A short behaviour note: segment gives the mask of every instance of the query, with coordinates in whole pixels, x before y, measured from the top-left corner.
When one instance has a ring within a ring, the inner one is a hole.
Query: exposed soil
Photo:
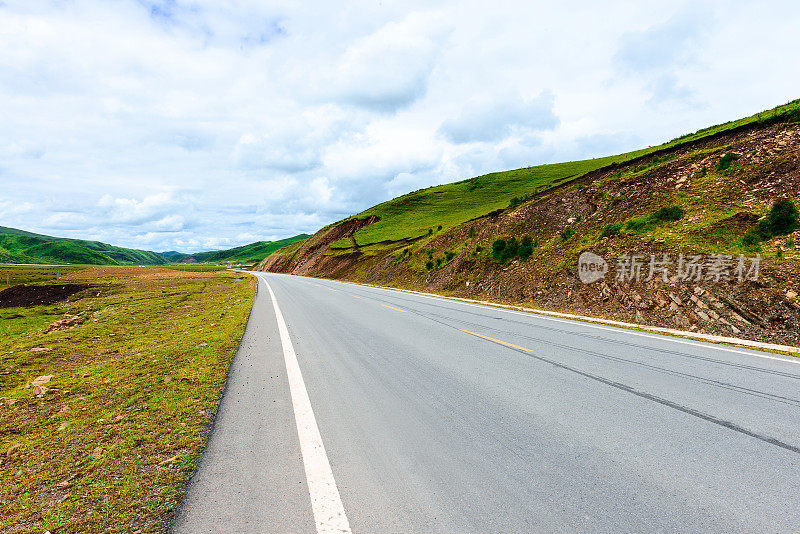
[[[339,224],[325,228],[304,242],[297,254],[283,255],[272,255],[265,259],[263,270],[279,272],[291,272],[302,275],[310,274],[312,270],[316,272],[321,267],[329,271],[337,273],[337,277],[343,276],[346,272],[358,259],[361,254],[357,251],[343,256],[328,256],[324,254],[330,250],[330,245],[341,239],[350,238],[360,229],[379,220],[376,215],[365,219],[351,219]]]
[[[81,291],[88,289],[90,285],[84,284],[57,284],[55,285],[19,285],[11,287],[0,292],[0,308],[15,307],[25,307],[54,304],[63,300]]]

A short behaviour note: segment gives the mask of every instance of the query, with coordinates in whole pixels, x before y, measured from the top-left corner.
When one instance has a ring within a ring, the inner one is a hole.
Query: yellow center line
[[[401,309],[395,308],[394,307],[384,304],[380,304],[383,306],[394,310],[400,312],[404,312],[406,311]]]
[[[362,297],[360,297],[356,295],[351,294],[352,297],[360,299]]]
[[[501,344],[515,348],[527,352],[532,352],[532,350],[516,345],[500,340],[496,339],[463,329],[458,329],[461,331],[481,338]]]

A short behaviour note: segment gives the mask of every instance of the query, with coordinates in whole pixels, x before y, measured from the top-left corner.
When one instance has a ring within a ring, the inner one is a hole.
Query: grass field
[[[397,241],[416,238],[450,228],[469,220],[508,206],[513,199],[523,200],[526,196],[538,193],[591,171],[615,163],[620,164],[657,151],[670,148],[753,123],[769,123],[781,120],[800,120],[800,99],[784,105],[749,117],[704,129],[678,138],[662,145],[614,156],[588,160],[538,166],[490,174],[454,183],[432,187],[401,196],[373,207],[355,216],[360,219],[374,215],[381,217],[379,221],[357,231],[354,237],[357,245],[362,246],[387,241]],[[334,248],[345,249],[354,246],[349,238],[335,243]]]
[[[163,532],[201,450],[227,371],[248,317],[254,291],[254,279],[228,272],[192,273],[163,269],[127,267],[95,267],[67,274],[60,282],[91,283],[91,288],[58,305],[0,309],[0,514],[0,532]],[[47,326],[62,318],[75,324],[46,332]],[[44,390],[31,386],[36,378],[51,376]]]
[[[55,280],[59,280],[60,277],[83,269],[89,266],[74,265],[62,266],[17,265],[6,265],[0,264],[0,290],[19,284],[27,284]]]
[[[227,267],[217,265],[195,264],[176,264],[163,266],[166,268],[179,271],[186,272],[210,272],[227,270]]]

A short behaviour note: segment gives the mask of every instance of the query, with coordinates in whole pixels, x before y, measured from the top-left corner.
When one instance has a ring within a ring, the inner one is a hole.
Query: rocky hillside
[[[432,226],[424,236],[359,244],[359,231],[381,220],[377,215],[350,219],[324,228],[307,240],[277,251],[259,265],[264,270],[367,282],[647,324],[800,346],[800,236],[794,204],[800,197],[800,126],[795,115],[772,121],[752,121],[605,166],[508,202],[507,206],[448,227]]]

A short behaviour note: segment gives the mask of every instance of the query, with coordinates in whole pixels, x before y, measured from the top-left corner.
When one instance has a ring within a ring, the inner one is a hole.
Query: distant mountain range
[[[299,235],[275,241],[261,241],[221,251],[210,251],[191,254],[186,254],[175,251],[158,253],[170,263],[208,262],[213,263],[241,263],[246,264],[259,262],[278,249],[308,238],[309,234],[299,234]]]
[[[262,241],[226,250],[203,252],[191,255],[173,251],[159,253],[150,251],[113,246],[102,242],[47,236],[13,228],[0,226],[0,263],[65,264],[87,264],[110,265],[121,264],[150,265],[161,265],[169,263],[210,262],[253,263],[260,261],[279,248],[305,239],[310,236],[303,234],[274,242]]]

